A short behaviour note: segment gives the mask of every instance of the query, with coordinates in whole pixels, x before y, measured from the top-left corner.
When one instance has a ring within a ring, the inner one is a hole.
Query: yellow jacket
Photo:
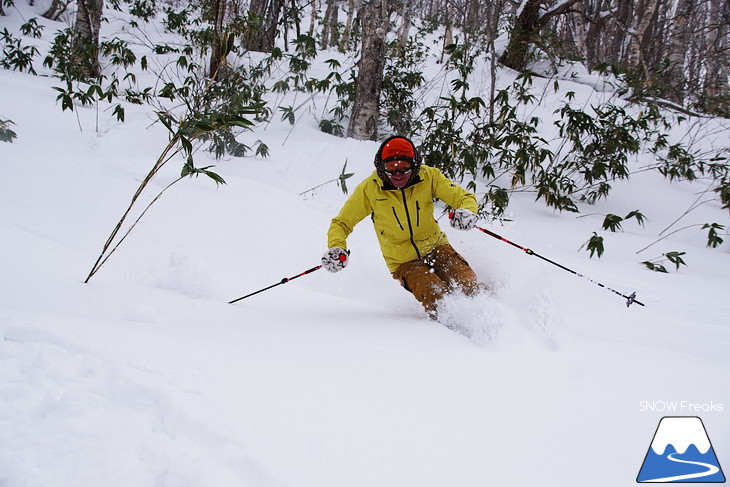
[[[456,209],[463,208],[477,213],[478,207],[475,195],[466,191],[450,180],[439,169],[422,165],[414,181],[402,189],[383,189],[383,182],[376,171],[358,185],[343,206],[338,216],[333,218],[328,233],[328,247],[340,247],[346,249],[346,240],[356,225],[366,217],[371,216],[384,259],[391,273],[404,263],[422,258],[438,246],[448,243],[447,237],[442,231],[434,217],[434,198],[438,198]]]

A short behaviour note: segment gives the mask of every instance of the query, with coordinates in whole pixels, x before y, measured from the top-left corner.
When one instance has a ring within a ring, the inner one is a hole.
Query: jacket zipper
[[[420,205],[418,199],[416,202],[416,208],[417,212],[416,219],[416,225],[417,227],[420,226]]]
[[[410,235],[410,241],[414,248],[416,252],[417,258],[420,260],[422,257],[418,248],[414,240],[414,235],[410,216],[409,214],[405,192],[405,189],[400,189],[402,196],[404,207],[405,209],[407,222]]]

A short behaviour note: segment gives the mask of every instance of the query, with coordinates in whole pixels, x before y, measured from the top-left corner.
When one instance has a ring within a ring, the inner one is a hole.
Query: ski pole
[[[484,228],[475,226],[475,228],[499,240],[509,244],[523,251],[529,255],[533,255],[545,261],[571,273],[577,276],[584,278],[597,285],[627,299],[626,306],[628,307],[634,303],[645,306],[642,302],[636,300],[636,292],[634,292],[628,296],[588,277],[564,266],[536,253],[532,250],[521,246],[499,235]],[[450,220],[453,216],[453,212],[452,211],[449,215]]]
[[[284,284],[299,277],[309,274],[313,272],[322,268],[322,265],[318,265],[299,274],[289,278],[283,278],[280,282],[236,299],[229,301],[229,304],[232,304],[244,299],[265,291],[277,286]]]

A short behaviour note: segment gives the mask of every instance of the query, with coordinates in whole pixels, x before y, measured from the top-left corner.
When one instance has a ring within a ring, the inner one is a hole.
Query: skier
[[[322,264],[329,272],[338,272],[347,266],[349,259],[346,240],[356,225],[367,216],[371,216],[384,259],[393,277],[421,303],[430,318],[437,319],[437,306],[440,299],[456,288],[471,296],[487,288],[477,280],[476,275],[464,258],[453,249],[434,217],[434,198],[438,198],[455,209],[451,222],[452,227],[462,230],[471,230],[477,222],[477,203],[475,195],[466,191],[447,178],[439,169],[423,165],[414,144],[403,136],[393,136],[384,141],[375,155],[375,171],[357,186],[336,217],[332,219],[328,234],[328,249],[322,258]]]

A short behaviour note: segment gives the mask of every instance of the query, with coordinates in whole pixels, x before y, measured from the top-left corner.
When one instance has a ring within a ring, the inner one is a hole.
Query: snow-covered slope
[[[320,133],[312,120],[303,119],[294,130],[279,122],[242,137],[267,142],[272,157],[223,160],[215,167],[228,183],[220,188],[205,178],[182,181],[163,196],[89,285],[82,283],[133,192],[167,141],[167,134],[142,107],[130,107],[123,125],[102,112],[97,133],[95,109],[62,112],[55,102],[54,80],[5,70],[0,71],[0,117],[14,121],[15,142],[0,144],[0,408],[0,486],[349,486],[614,486],[633,482],[662,415],[701,415],[721,464],[730,464],[729,320],[730,262],[727,245],[707,250],[702,238],[678,234],[652,247],[654,253],[685,249],[688,266],[666,275],[647,271],[637,263],[655,255],[635,255],[695,200],[700,186],[664,183],[658,175],[645,174],[617,187],[617,196],[595,210],[633,211],[641,195],[653,194],[646,228],[626,226],[624,233],[606,236],[608,250],[600,261],[577,249],[600,224],[596,218],[556,214],[533,203],[531,195],[513,198],[511,224],[489,227],[505,237],[624,293],[635,291],[646,306],[626,307],[620,297],[476,231],[461,233],[442,224],[453,244],[497,291],[494,296],[448,298],[448,317],[472,328],[471,340],[425,318],[419,304],[388,275],[368,220],[350,236],[351,264],[335,276],[321,270],[231,306],[226,302],[316,266],[325,248],[328,223],[347,197],[332,183],[302,196],[302,192],[338,175],[346,158],[357,182],[370,173],[377,143],[345,140]],[[706,411],[645,411],[640,402],[668,400],[725,406]],[[700,220],[727,223],[727,212],[711,202],[698,210]],[[171,163],[153,184],[160,190],[178,175],[180,168]]]

